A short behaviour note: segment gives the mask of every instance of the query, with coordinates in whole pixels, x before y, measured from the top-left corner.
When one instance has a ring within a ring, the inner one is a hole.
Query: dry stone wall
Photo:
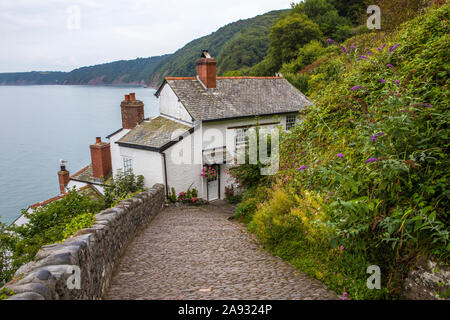
[[[164,185],[158,184],[147,191],[142,193],[131,199],[120,202],[116,207],[103,211],[96,216],[96,222],[91,228],[80,230],[71,238],[62,243],[44,246],[38,253],[34,261],[18,270],[15,280],[4,286],[14,291],[15,295],[8,300],[67,300],[80,299],[84,300],[101,299],[108,288],[114,270],[120,258],[136,234],[143,228],[162,210],[165,200]]]

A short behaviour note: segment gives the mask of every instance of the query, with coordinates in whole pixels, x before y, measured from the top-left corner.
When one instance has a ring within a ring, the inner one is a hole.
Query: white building
[[[269,128],[280,127],[288,130],[295,125],[300,110],[310,105],[311,101],[282,77],[216,77],[216,61],[205,50],[196,62],[197,77],[166,77],[164,81],[155,94],[159,100],[159,116],[153,119],[144,119],[144,104],[136,98],[134,93],[125,96],[125,100],[121,104],[122,128],[107,137],[109,143],[102,142],[100,137],[91,147],[91,164],[70,177],[64,166],[59,173],[61,194],[74,186],[78,189],[89,186],[104,194],[103,186],[120,171],[132,170],[134,174],[144,176],[145,186],[150,187],[157,183],[165,184],[167,195],[173,186],[177,193],[188,191],[189,187],[199,190],[199,197],[210,201],[225,198],[225,188],[235,183],[227,171],[236,157],[236,150],[247,142],[247,131],[252,127]],[[219,174],[210,182],[200,174],[204,167],[212,167]]]
[[[299,111],[311,104],[310,100],[282,77],[216,77],[216,60],[210,57],[206,50],[196,62],[197,77],[167,77],[155,94],[159,100],[159,116],[153,119],[144,119],[143,103],[135,99],[134,94],[127,96],[121,105],[122,112],[123,128],[108,137],[111,145],[112,168],[114,175],[120,170],[132,169],[135,174],[144,176],[148,188],[156,183],[164,183],[168,192],[173,186],[177,193],[186,191],[190,186],[199,190],[199,197],[210,200],[224,198],[225,187],[233,184],[233,180],[227,173],[231,160],[235,157],[236,146],[245,141],[245,136],[248,129],[257,125],[262,128],[279,126],[289,130],[296,122]],[[207,181],[200,173],[204,166],[216,168],[218,175],[215,181]]]

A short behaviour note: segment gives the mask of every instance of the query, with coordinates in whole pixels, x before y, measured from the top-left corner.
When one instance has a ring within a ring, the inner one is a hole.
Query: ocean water
[[[106,136],[121,128],[121,119],[120,104],[126,93],[135,92],[137,98],[145,103],[145,117],[155,117],[158,113],[158,107],[154,89],[135,87],[98,86],[0,86],[0,221],[10,224],[21,214],[21,209],[26,208],[30,205],[50,198],[59,194],[59,189],[57,173],[59,169],[59,159],[68,160],[67,168],[73,174],[90,163],[90,154],[89,145],[95,142],[96,136],[101,136],[104,141]]]

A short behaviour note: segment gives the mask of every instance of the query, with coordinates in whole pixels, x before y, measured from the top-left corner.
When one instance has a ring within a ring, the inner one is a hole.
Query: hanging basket
[[[217,179],[217,170],[211,167],[204,167],[201,172],[201,176],[208,180],[209,181],[213,181]]]

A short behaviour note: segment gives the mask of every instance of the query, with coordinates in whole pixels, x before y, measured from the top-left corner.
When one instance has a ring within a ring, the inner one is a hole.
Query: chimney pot
[[[212,58],[210,54],[209,54],[207,50],[203,50],[202,54],[200,58],[196,60],[196,67],[197,75],[206,88],[210,89],[212,88],[216,88],[216,67],[217,63],[216,59]]]
[[[102,142],[101,137],[96,137],[96,144],[101,144]]]
[[[125,95],[125,101],[130,101],[130,96],[129,95]]]
[[[111,153],[110,148],[110,143],[101,143],[101,138],[97,137],[96,140],[96,144],[90,145],[91,157],[92,173],[94,178],[101,179],[105,178],[111,173],[112,169]]]
[[[70,181],[70,173],[66,170],[65,163],[61,163],[60,168],[61,169],[58,173],[58,176],[60,191],[61,194],[64,194],[65,192],[66,187]]]
[[[144,104],[141,100],[136,100],[134,92],[128,95],[129,99],[121,103],[122,127],[124,129],[131,129],[135,128],[137,124],[144,120]]]

